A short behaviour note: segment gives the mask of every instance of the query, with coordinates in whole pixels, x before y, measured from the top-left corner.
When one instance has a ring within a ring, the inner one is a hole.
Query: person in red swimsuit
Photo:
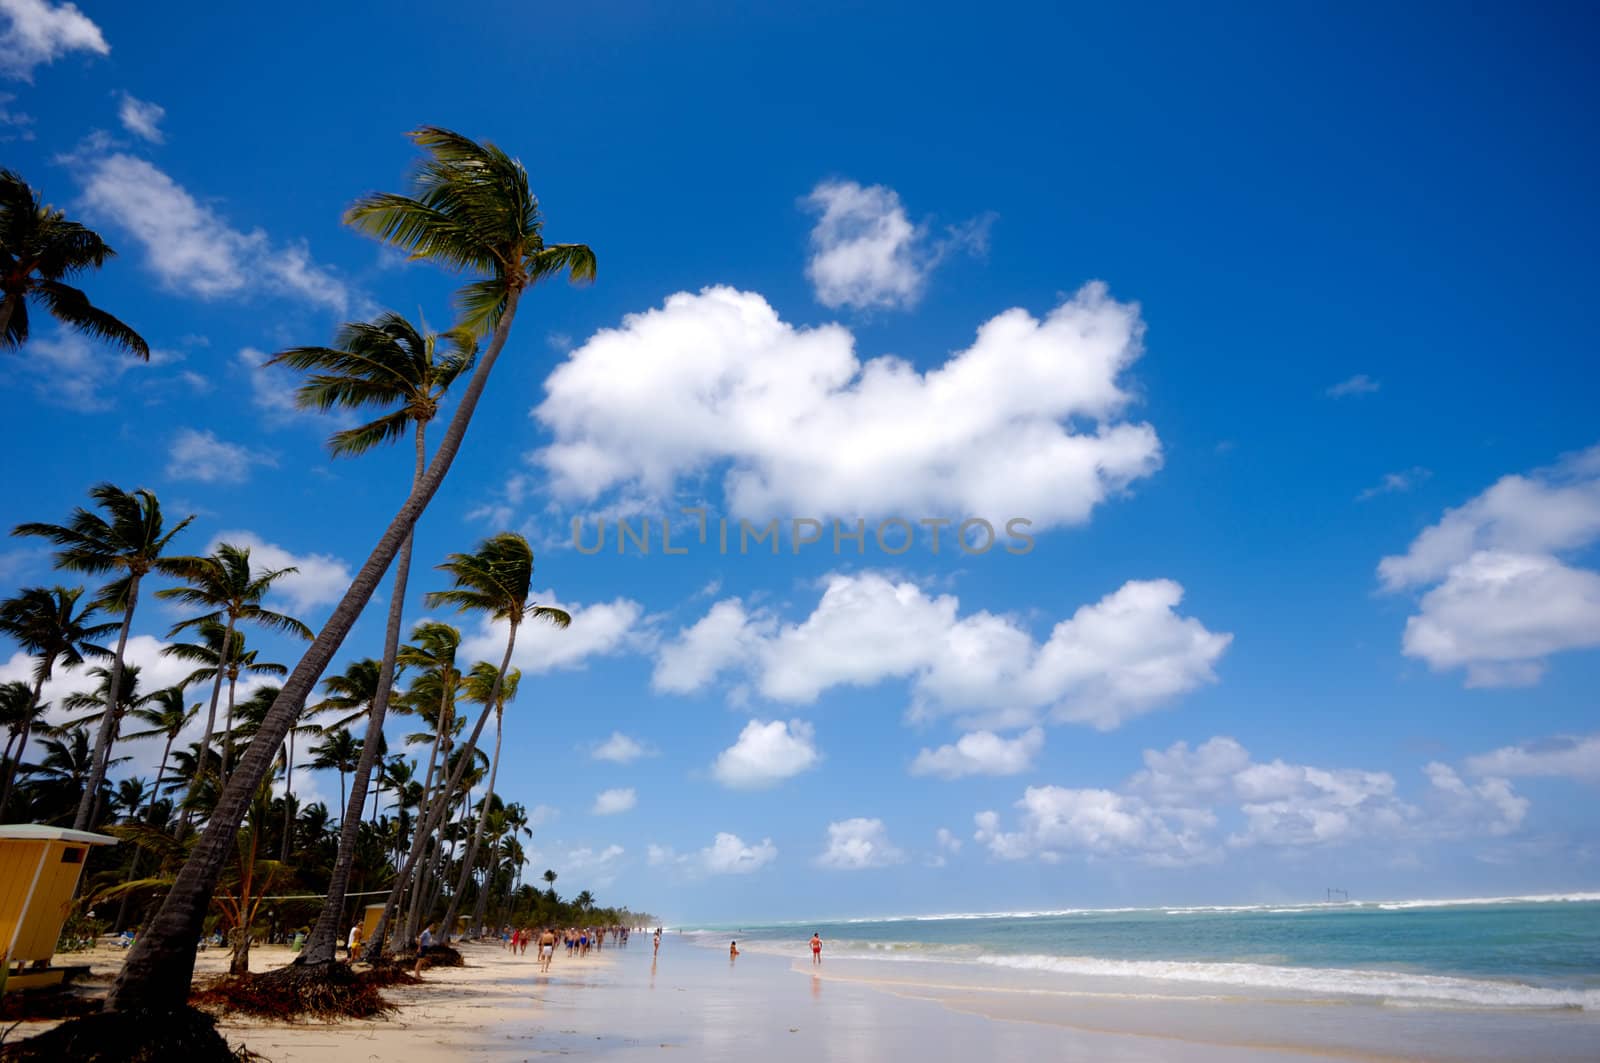
[[[820,965],[821,961],[821,956],[822,942],[819,934],[815,933],[810,941],[810,945],[813,956],[813,961],[814,965]]]

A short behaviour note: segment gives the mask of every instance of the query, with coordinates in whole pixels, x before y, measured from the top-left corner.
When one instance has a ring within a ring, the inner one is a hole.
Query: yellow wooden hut
[[[0,946],[12,968],[50,961],[69,912],[90,846],[117,844],[116,837],[37,824],[15,825],[0,825]],[[6,979],[6,990],[32,988],[60,983],[63,971],[46,967],[40,970],[24,970]]]

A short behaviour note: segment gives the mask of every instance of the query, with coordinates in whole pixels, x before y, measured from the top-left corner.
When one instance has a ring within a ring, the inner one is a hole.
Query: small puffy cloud
[[[554,670],[582,668],[593,658],[614,654],[627,647],[636,636],[643,609],[638,602],[623,598],[589,604],[562,601],[551,591],[534,591],[532,598],[539,604],[564,609],[572,616],[572,622],[565,630],[546,623],[531,621],[519,628],[512,664],[529,674],[542,674]],[[509,627],[504,621],[484,619],[464,640],[461,652],[466,659],[501,660]]]
[[[569,882],[580,881],[601,888],[612,885],[625,850],[621,845],[611,844],[598,849],[586,846],[568,851],[564,856],[558,856],[548,859],[560,876]]]
[[[694,853],[679,854],[670,848],[652,844],[647,849],[647,861],[651,866],[675,869],[690,876],[738,874],[750,874],[772,863],[779,852],[769,837],[756,844],[747,844],[737,834],[719,831],[711,845]]]
[[[735,599],[716,604],[703,620],[666,641],[657,653],[656,688],[681,692],[700,689],[725,670],[749,671],[763,697],[790,703],[809,703],[835,685],[869,686],[890,678],[909,679],[914,684],[910,717],[920,721],[949,715],[974,728],[1029,727],[1043,718],[1109,730],[1216,679],[1214,668],[1232,639],[1176,612],[1184,590],[1172,580],[1132,581],[1058,624],[1042,644],[1013,619],[982,612],[962,616],[955,595],[930,595],[915,584],[871,573],[830,575],[818,605],[804,621],[778,625],[771,617],[749,614]]]
[[[206,550],[213,551],[223,542],[250,549],[253,571],[295,568],[296,572],[283,576],[273,584],[269,596],[281,602],[290,614],[302,618],[320,607],[331,605],[342,599],[355,577],[346,563],[332,555],[312,553],[299,555],[248,530],[227,530],[215,536]]]
[[[591,810],[592,815],[613,815],[633,809],[636,804],[636,791],[632,788],[615,788],[605,790],[597,794]]]
[[[724,786],[737,789],[753,789],[769,787],[812,768],[820,758],[814,739],[814,730],[810,724],[802,720],[764,722],[752,719],[743,729],[734,745],[722,751],[712,765],[712,776]]]
[[[594,747],[590,754],[593,759],[623,764],[627,764],[644,757],[654,755],[654,751],[639,741],[619,731],[614,731],[608,738]]]
[[[164,137],[159,125],[166,113],[164,108],[152,102],[140,100],[126,93],[122,93],[119,107],[119,119],[124,128],[131,133],[153,143],[163,143]]]
[[[827,848],[817,858],[817,864],[822,867],[838,870],[860,870],[885,867],[900,863],[905,859],[905,854],[890,842],[885,825],[880,818],[854,818],[830,823],[827,828],[828,838]]]
[[[111,349],[77,331],[58,326],[53,334],[37,334],[30,339],[27,360],[16,365],[18,370],[32,379],[34,391],[43,402],[80,413],[100,412],[112,408],[124,374],[172,360],[172,355],[153,350],[149,363]]]
[[[1158,866],[1180,866],[1215,859],[1217,854],[1193,826],[1170,822],[1140,798],[1101,789],[1075,789],[1056,786],[1029,787],[1015,807],[1020,810],[1018,827],[1011,831],[1002,830],[1000,816],[991,810],[975,816],[975,839],[999,859],[1016,860],[1034,857],[1051,863],[1072,854],[1096,857],[1127,857]]]
[[[1584,736],[1558,736],[1501,748],[1468,758],[1465,763],[1468,771],[1476,775],[1507,778],[1526,777],[1556,777],[1600,784],[1600,733]]]
[[[52,4],[44,0],[0,0],[0,15],[5,17],[5,28],[0,34],[0,75],[31,82],[34,70],[71,52],[80,51],[103,56],[109,54],[110,48],[98,26],[73,3]]]
[[[1363,490],[1357,497],[1357,501],[1366,501],[1379,496],[1389,494],[1404,494],[1413,491],[1431,476],[1431,471],[1420,466],[1415,466],[1407,470],[1386,474],[1378,484]]]
[[[219,439],[211,430],[182,429],[169,445],[166,475],[173,480],[190,480],[206,483],[240,484],[247,480],[255,466],[276,467],[277,459],[272,454]]]
[[[911,775],[931,775],[946,779],[954,779],[972,775],[1013,775],[1029,770],[1044,741],[1043,730],[1035,726],[1011,739],[1005,739],[988,730],[964,734],[956,743],[934,749],[922,748],[910,767]]]
[[[1426,661],[1435,670],[1465,669],[1468,686],[1508,686],[1536,684],[1546,668],[1545,658],[1554,653],[1600,645],[1600,574],[1564,559],[1600,540],[1600,445],[1525,475],[1508,475],[1419,534],[1404,554],[1382,558],[1377,571],[1386,591],[1422,591],[1417,614],[1407,620],[1402,646],[1404,654]]]
[[[1431,795],[1436,807],[1442,807],[1442,820],[1435,820],[1435,829],[1449,830],[1452,824],[1456,832],[1464,834],[1486,833],[1491,836],[1501,836],[1515,831],[1521,824],[1531,804],[1529,800],[1517,794],[1508,780],[1496,777],[1482,779],[1475,784],[1464,781],[1452,767],[1434,761],[1425,766],[1424,771],[1433,787]]]
[[[205,298],[235,297],[263,290],[343,314],[351,301],[347,287],[331,271],[314,263],[303,244],[275,244],[263,230],[242,231],[233,227],[213,209],[201,203],[170,176],[146,160],[122,152],[80,158],[78,174],[83,187],[82,206],[91,217],[111,223],[132,234],[146,251],[146,264],[168,289]]]
[[[1382,383],[1365,374],[1357,374],[1326,388],[1326,395],[1333,398],[1339,398],[1373,393],[1379,391]]]
[[[667,499],[684,483],[720,474],[726,508],[737,518],[929,519],[980,515],[999,528],[1014,517],[1032,521],[1034,530],[1086,522],[1097,505],[1159,469],[1162,449],[1153,427],[1123,417],[1133,400],[1121,377],[1141,353],[1143,327],[1137,307],[1110,299],[1104,284],[1089,284],[1041,319],[1015,308],[984,322],[971,346],[923,373],[894,356],[860,361],[850,331],[836,324],[806,329],[784,322],[760,294],[720,287],[671,295],[662,307],[626,316],[619,327],[598,331],[545,380],[546,398],[533,412],[554,440],[536,455],[558,500],[592,503],[603,497]]]

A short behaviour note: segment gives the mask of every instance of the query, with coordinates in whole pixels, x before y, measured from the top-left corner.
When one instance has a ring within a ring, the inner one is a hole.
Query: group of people
[[[626,947],[632,928],[620,926],[555,929],[547,926],[539,929],[503,927],[499,935],[503,947],[518,956],[525,955],[529,945],[536,943],[536,954],[541,970],[547,972],[557,947],[564,947],[567,955],[586,956],[591,949],[598,951],[605,947],[608,936],[613,947]],[[654,943],[659,950],[659,930]]]

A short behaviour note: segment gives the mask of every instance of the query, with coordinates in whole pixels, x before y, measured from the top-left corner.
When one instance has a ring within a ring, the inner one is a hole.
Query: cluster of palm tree
[[[434,126],[410,134],[423,153],[408,193],[371,193],[346,211],[347,225],[468,277],[457,293],[454,327],[435,334],[393,312],[339,328],[330,346],[291,347],[268,362],[304,373],[295,400],[307,409],[357,411],[372,418],[329,439],[335,456],[355,456],[409,437],[416,453],[407,495],[320,632],[263,604],[274,584],[294,570],[256,569],[247,547],[223,543],[204,556],[170,556],[166,549],[188,520],[166,531],[154,494],[102,485],[91,494],[107,516],[81,509],[64,525],[25,524],[17,532],[52,539],[62,570],[115,577],[87,603],[83,587],[28,588],[0,605],[0,629],[34,657],[33,683],[0,686],[0,710],[8,736],[0,815],[20,774],[29,816],[55,811],[44,782],[62,771],[79,780],[73,826],[97,826],[112,818],[138,854],[107,893],[139,907],[144,928],[105,1004],[109,1011],[176,1010],[187,1000],[197,938],[218,909],[241,929],[246,945],[269,892],[289,878],[326,894],[299,962],[331,965],[354,893],[388,892],[383,924],[402,942],[441,911],[449,928],[470,902],[473,923],[559,905],[550,874],[544,893],[520,882],[527,812],[495,795],[503,711],[516,696],[521,674],[510,666],[519,630],[528,622],[568,625],[566,612],[530,600],[533,552],[520,534],[499,534],[439,565],[451,585],[425,595],[425,604],[492,618],[507,632],[500,663],[457,661],[461,631],[440,621],[418,624],[402,644],[414,527],[451,467],[528,287],[557,274],[593,280],[596,260],[587,245],[545,243],[540,209],[521,163],[498,148]],[[144,343],[108,315],[70,317],[60,278],[112,254],[48,208],[13,174],[0,176],[0,273],[5,279],[0,337],[13,346],[26,340],[25,301],[41,300],[62,319],[145,354]],[[167,653],[195,667],[179,686],[142,695],[125,651],[142,579],[152,574],[174,581],[155,594],[196,611],[169,631]],[[49,767],[22,759],[46,712],[41,693],[59,667],[73,667],[103,660],[101,689],[61,708],[84,715],[50,729]],[[381,655],[322,677],[386,573],[394,578]],[[299,808],[292,793],[297,739],[314,742],[300,763],[338,772],[342,810],[336,821],[322,806]],[[164,740],[156,783],[105,781],[119,741]],[[310,641],[293,668],[263,660],[245,640],[260,629]],[[414,714],[423,724],[406,742],[427,747],[427,764],[388,752],[383,729],[391,711]],[[464,380],[453,414],[430,458],[427,431],[452,387]],[[62,238],[84,244],[59,262],[29,249]],[[174,750],[188,722],[205,709],[200,741]],[[492,755],[479,748],[490,716],[496,723]],[[143,729],[122,735],[123,718],[138,720]],[[378,806],[383,788],[391,794],[391,815]],[[281,686],[256,686],[262,676],[282,677]],[[479,706],[469,728],[461,703]]]

